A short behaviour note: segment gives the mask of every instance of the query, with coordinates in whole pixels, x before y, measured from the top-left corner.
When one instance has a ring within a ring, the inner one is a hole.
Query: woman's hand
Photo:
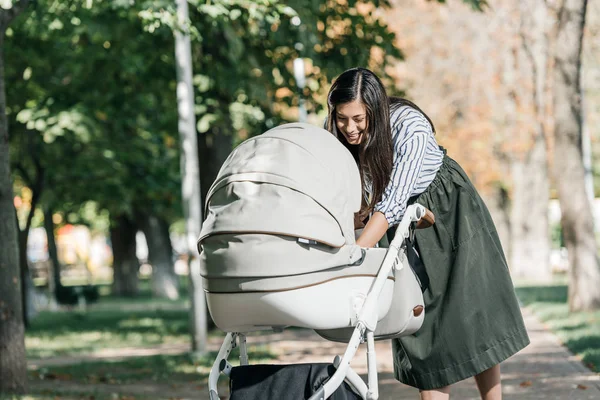
[[[366,248],[374,247],[381,239],[386,233],[388,228],[388,223],[383,213],[379,212],[375,212],[369,220],[365,226],[361,234],[356,242],[360,246]],[[355,219],[356,222],[356,216]]]

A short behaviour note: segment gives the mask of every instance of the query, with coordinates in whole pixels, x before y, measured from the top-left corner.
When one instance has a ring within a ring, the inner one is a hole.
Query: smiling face
[[[336,120],[336,126],[338,131],[342,133],[348,143],[352,145],[356,145],[360,144],[364,137],[367,126],[367,114],[365,105],[360,100],[355,100],[350,102],[338,105],[335,110]]]
[[[390,108],[390,100],[380,79],[370,70],[358,67],[345,71],[334,80],[327,96],[327,118],[325,127],[332,134],[350,151],[360,169],[363,188],[370,184],[370,200],[361,206],[361,216],[367,216],[381,199],[391,177],[393,164],[393,145],[389,112]]]

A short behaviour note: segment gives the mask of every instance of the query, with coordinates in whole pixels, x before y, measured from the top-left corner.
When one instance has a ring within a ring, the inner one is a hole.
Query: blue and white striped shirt
[[[399,224],[406,210],[408,201],[411,197],[423,193],[435,177],[442,164],[444,154],[437,144],[431,125],[422,113],[409,106],[401,106],[392,112],[390,118],[394,145],[393,166],[391,177],[380,202],[376,204],[374,211],[378,211],[384,214],[390,227]]]

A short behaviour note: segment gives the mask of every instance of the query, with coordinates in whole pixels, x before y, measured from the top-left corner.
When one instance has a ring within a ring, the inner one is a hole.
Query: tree
[[[504,80],[508,91],[506,95],[508,130],[512,139],[521,136],[521,140],[510,140],[517,146],[512,146],[510,157],[510,167],[512,172],[511,249],[509,264],[514,275],[540,281],[549,281],[552,277],[550,262],[550,250],[548,212],[550,191],[548,150],[551,133],[547,128],[548,115],[547,114],[550,47],[548,38],[550,25],[548,21],[551,14],[546,1],[542,0],[526,1],[504,2],[509,16],[516,14],[518,18],[506,18],[506,25],[510,26],[515,38],[504,52],[506,68],[513,71],[505,71],[505,77],[510,75],[514,78]]]
[[[32,223],[36,208],[38,206],[45,182],[45,169],[41,162],[34,156],[31,161],[31,168],[28,172],[20,163],[15,166],[15,170],[18,170],[21,178],[31,191],[30,209],[25,218],[25,223],[22,229],[19,226],[18,233],[18,242],[21,285],[21,291],[23,306],[23,320],[26,327],[29,327],[29,318],[32,301],[33,291],[34,289],[29,270],[29,263],[27,255],[27,246],[29,233],[32,227]],[[38,154],[40,144],[37,136],[26,135],[25,137],[18,138],[27,140],[27,148],[33,155]]]
[[[554,151],[554,173],[561,209],[561,223],[565,242],[569,257],[569,306],[572,311],[596,309],[600,307],[600,264],[597,254],[592,207],[586,194],[584,169],[582,153],[582,112],[580,79],[581,69],[581,55],[583,31],[585,23],[587,0],[564,0],[559,8],[554,57],[555,64],[553,90],[555,125],[555,147],[561,151]]]
[[[177,100],[179,120],[178,128],[180,136],[181,150],[182,195],[186,232],[185,232],[188,261],[190,289],[192,309],[191,317],[192,345],[192,351],[201,354],[205,352],[207,343],[206,306],[200,275],[199,260],[194,255],[196,251],[196,241],[199,236],[202,223],[202,208],[200,192],[200,176],[195,112],[194,89],[192,80],[193,72],[191,54],[191,44],[188,25],[189,15],[187,0],[177,0],[177,13],[180,29],[175,31],[175,41],[177,85]]]
[[[8,1],[9,8],[5,8],[5,1],[0,8],[0,395],[4,393],[25,393],[27,378],[26,371],[26,362],[24,342],[24,328],[22,316],[22,306],[19,267],[18,243],[16,221],[13,202],[8,143],[8,126],[6,118],[6,102],[4,82],[4,57],[3,53],[5,33],[8,26],[12,21],[28,4],[28,0],[21,0],[11,5]]]
[[[199,34],[192,42],[193,64],[198,69],[194,77],[198,122],[202,192],[203,199],[222,163],[233,147],[241,141],[284,122],[298,120],[298,87],[293,75],[293,61],[299,57],[306,58],[306,85],[302,92],[308,111],[314,116],[322,110],[331,80],[345,69],[359,65],[370,66],[385,79],[389,78],[386,68],[392,61],[401,57],[401,53],[394,45],[394,35],[383,21],[374,14],[377,7],[390,5],[387,1],[346,1],[308,2],[299,8],[297,2],[272,0],[261,2],[236,0],[198,3],[190,11],[193,28]]]
[[[169,32],[144,33],[138,8],[107,3],[94,3],[89,8],[87,2],[61,3],[39,1],[28,17],[15,26],[9,50],[16,61],[10,71],[11,112],[9,116],[14,131],[23,133],[12,140],[14,166],[17,174],[33,191],[41,202],[50,204],[57,212],[74,213],[81,204],[93,199],[102,208],[110,211],[113,229],[125,227],[124,220],[132,221],[133,217],[156,218],[169,224],[179,215],[178,194],[179,179],[177,141],[175,133],[177,115],[171,110],[174,102],[173,45]],[[149,239],[160,246],[152,248],[152,259],[162,261],[154,266],[153,293],[177,297],[170,243]],[[129,270],[138,261],[128,251],[115,257],[116,279],[127,277],[131,281],[116,284],[116,289],[124,289],[123,295],[134,295],[137,278],[137,267],[134,272],[119,274],[120,269]],[[115,246],[114,251],[125,250],[135,246],[135,242]],[[117,236],[131,240],[135,237],[135,230],[132,235],[121,232]],[[23,232],[21,246],[25,248],[27,235]],[[109,79],[97,79],[97,72]],[[85,185],[73,185],[72,182],[85,182]],[[35,185],[39,180],[45,185]],[[144,230],[148,234],[155,230]]]
[[[437,139],[463,166],[484,197],[493,216],[511,269],[516,275],[547,279],[550,275],[547,207],[549,194],[547,142],[551,136],[546,128],[548,99],[547,90],[549,47],[547,40],[549,22],[543,1],[501,1],[490,8],[483,7],[484,12],[474,11],[463,2],[451,1],[444,5],[423,1],[410,8],[396,1],[397,7],[385,17],[398,32],[399,45],[406,54],[406,61],[398,65],[398,85],[432,117],[437,129]]]
[[[148,261],[152,268],[152,295],[156,297],[167,298],[173,300],[179,298],[179,280],[175,273],[173,263],[173,249],[170,238],[169,225],[168,221],[163,217],[156,214],[144,214],[136,213],[136,224],[145,235],[148,248]]]
[[[137,227],[133,219],[123,214],[111,217],[110,238],[112,244],[113,254],[113,278],[112,291],[115,295],[120,296],[135,297],[138,293],[138,278],[139,262],[136,253],[136,239]]]

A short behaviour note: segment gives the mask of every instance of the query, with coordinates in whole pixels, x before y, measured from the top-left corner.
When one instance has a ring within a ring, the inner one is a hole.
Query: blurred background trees
[[[396,1],[385,17],[398,38],[398,44],[406,56],[390,73],[397,76],[398,85],[431,115],[438,128],[438,140],[465,168],[485,197],[495,219],[513,275],[521,279],[549,281],[557,273],[569,272],[590,280],[584,284],[570,278],[570,294],[578,293],[586,298],[586,302],[570,302],[572,309],[597,308],[600,291],[586,284],[600,285],[597,252],[592,246],[598,239],[593,227],[599,223],[590,200],[595,196],[585,190],[600,190],[587,178],[597,177],[597,162],[586,169],[585,147],[597,154],[599,130],[589,122],[598,119],[598,89],[600,62],[596,53],[600,10],[596,4],[536,1],[489,2],[483,13],[473,11],[459,1],[449,1],[445,6],[423,1],[410,8]],[[585,30],[566,32],[571,27],[559,18],[573,19],[573,15],[586,18]],[[572,120],[570,129],[560,122],[562,112],[568,110],[586,123],[579,126]],[[578,244],[565,244],[564,228],[569,225],[582,236]],[[574,50],[568,67],[569,77],[558,66],[566,55],[566,48]],[[558,205],[558,187],[569,185],[566,193]],[[560,220],[560,207],[567,207],[573,211],[563,213]],[[579,168],[579,173],[569,175],[570,167]],[[583,62],[574,58],[580,54],[577,49],[582,51]],[[583,74],[580,88],[577,70]],[[579,110],[580,96],[586,100]]]
[[[554,54],[553,99],[555,123],[555,138],[556,150],[554,154],[555,172],[558,196],[563,210],[561,221],[570,263],[569,274],[569,305],[572,310],[588,310],[600,308],[600,267],[597,251],[598,247],[594,234],[594,216],[593,207],[586,192],[585,179],[586,172],[583,160],[583,112],[581,80],[581,59],[582,45],[580,41],[574,42],[572,38],[582,38],[584,33],[585,19],[587,8],[587,0],[566,0],[561,5],[558,11],[556,39],[556,50]]]
[[[190,16],[186,29],[191,35],[195,111],[202,200],[231,148],[247,138],[307,113],[309,122],[321,126],[325,114],[326,94],[333,78],[347,68],[366,65],[381,76],[391,94],[403,94],[420,105],[435,122],[439,141],[467,170],[493,212],[513,274],[522,279],[549,280],[557,273],[571,272],[571,293],[583,293],[584,300],[573,299],[572,308],[597,307],[600,292],[593,208],[581,188],[586,177],[596,178],[600,112],[599,6],[595,3],[539,0],[417,2],[336,0],[295,2],[280,0],[216,0],[208,2],[189,0]],[[181,294],[180,276],[186,274],[187,256],[182,240],[185,229],[182,210],[174,32],[182,28],[175,16],[175,1],[37,1],[30,4],[0,0],[0,47],[3,51],[6,93],[6,115],[0,108],[1,211],[2,264],[13,268],[2,271],[0,285],[18,271],[26,306],[24,317],[33,316],[37,287],[45,287],[59,304],[79,304],[96,299],[99,293],[88,284],[106,283],[114,295],[137,297],[141,278],[149,280],[153,296],[175,299]],[[561,36],[573,15],[586,22],[580,62],[575,45]],[[567,50],[573,50],[568,71],[576,73],[566,80],[560,66]],[[16,212],[19,230],[17,255],[10,224]],[[295,80],[294,60],[302,59],[304,83]],[[566,160],[580,169],[573,179],[562,174],[571,170],[559,161]],[[557,196],[569,209],[558,222]],[[6,146],[7,128],[10,151],[10,178]],[[569,116],[559,113],[580,101]],[[599,189],[588,180],[584,187]]]

